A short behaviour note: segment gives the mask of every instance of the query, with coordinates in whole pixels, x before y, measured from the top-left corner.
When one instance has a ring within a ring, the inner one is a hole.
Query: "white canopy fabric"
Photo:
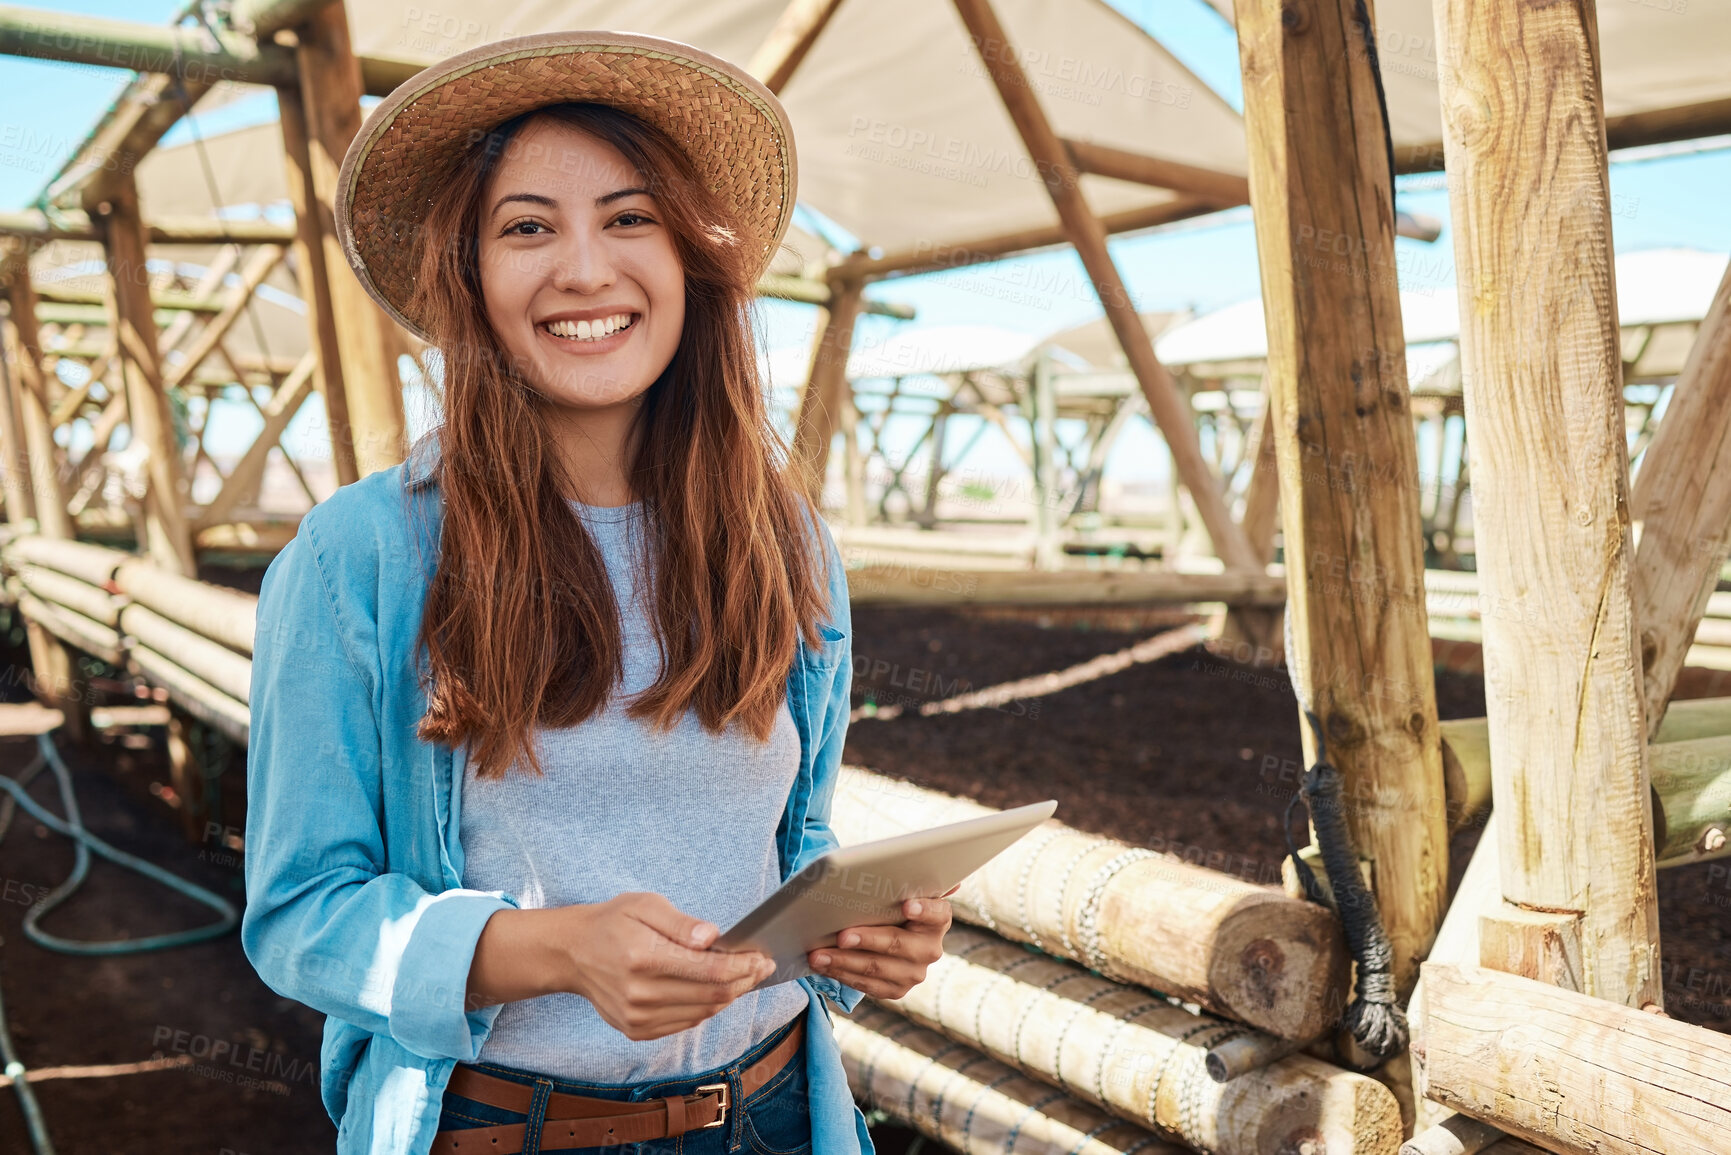
[[[794,126],[799,158],[800,198],[869,246],[892,250],[949,243],[1058,224],[1050,199],[953,6],[939,0],[846,0],[780,95]],[[995,7],[1058,134],[1234,174],[1247,171],[1240,117],[1155,40],[1102,0],[997,0]],[[352,37],[357,53],[431,62],[490,40],[551,29],[604,28],[670,37],[745,66],[779,17],[786,0],[443,0],[434,8],[348,3]],[[1104,215],[1172,200],[1167,191],[1088,175],[1082,185],[1092,208]]]

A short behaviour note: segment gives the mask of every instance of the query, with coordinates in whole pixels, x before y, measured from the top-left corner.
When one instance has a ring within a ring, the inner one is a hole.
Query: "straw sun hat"
[[[792,129],[776,96],[741,68],[689,45],[651,36],[600,31],[571,31],[532,35],[493,42],[447,59],[415,75],[373,109],[349,148],[340,172],[334,205],[338,237],[361,284],[397,322],[430,343],[432,338],[403,313],[415,284],[415,235],[437,191],[450,180],[461,155],[476,135],[522,113],[559,102],[588,101],[621,109],[665,131],[687,153],[700,177],[734,209],[757,257],[754,280],[768,265],[790,221],[796,198],[797,169]]]

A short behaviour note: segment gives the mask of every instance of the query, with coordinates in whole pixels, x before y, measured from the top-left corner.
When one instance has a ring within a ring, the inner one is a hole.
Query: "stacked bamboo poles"
[[[248,697],[256,599],[248,595],[170,573],[137,556],[79,542],[28,535],[11,540],[0,553],[12,574],[7,584],[25,615],[68,643],[115,665],[125,664],[166,690],[181,709],[245,745],[249,730]]]
[[[879,1108],[930,1137],[968,1155],[1178,1155],[1184,1151],[1146,1130],[1088,1105],[868,1001],[860,1005],[851,1017],[835,1017],[834,1030],[851,1089],[862,1104]]]
[[[1350,959],[1333,913],[1270,888],[1048,821],[966,879],[951,901],[957,918],[1086,966],[1111,979],[1148,986],[1289,1040],[1312,1040],[1330,1028],[1343,1008]],[[986,806],[844,766],[832,811],[832,826],[843,844],[859,843],[992,812]]]
[[[954,926],[946,937],[945,954],[904,998],[883,1003],[915,1022],[1175,1142],[1220,1155],[1252,1155],[1297,1149],[1304,1140],[1333,1155],[1395,1152],[1403,1135],[1399,1103],[1381,1082],[1296,1053],[1223,1084],[1208,1075],[1207,1058],[1215,1046],[1259,1032],[1210,1016],[1194,1014],[1161,997],[1106,979],[985,932]]]

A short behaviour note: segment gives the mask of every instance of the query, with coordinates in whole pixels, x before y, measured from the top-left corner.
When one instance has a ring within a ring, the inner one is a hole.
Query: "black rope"
[[[1327,759],[1323,728],[1318,716],[1307,708],[1303,711],[1315,737],[1317,756],[1285,810],[1284,831],[1294,867],[1308,897],[1319,904],[1328,905],[1312,870],[1302,859],[1291,835],[1291,809],[1301,799],[1306,803],[1338,914],[1356,967],[1356,990],[1340,1022],[1361,1048],[1381,1063],[1407,1048],[1410,1028],[1397,1002],[1392,968],[1393,951],[1373,896],[1362,877],[1342,803],[1342,775]]]

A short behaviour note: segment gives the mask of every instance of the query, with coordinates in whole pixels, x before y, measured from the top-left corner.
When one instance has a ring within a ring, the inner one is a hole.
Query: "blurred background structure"
[[[345,266],[329,208],[338,166],[368,107],[431,62],[495,39],[553,28],[609,27],[680,39],[747,66],[785,103],[798,138],[801,209],[760,291],[764,372],[795,475],[832,521],[857,605],[1130,616],[1183,624],[1120,651],[920,702],[912,715],[1003,708],[1207,644],[1255,669],[1285,670],[1322,729],[1298,737],[1307,763],[1324,733],[1350,801],[1342,820],[1390,949],[1366,952],[1320,833],[1297,857],[1325,876],[1327,895],[1166,860],[1148,847],[1054,824],[998,874],[973,880],[944,980],[837,1026],[862,1103],[932,1140],[961,1150],[1327,1152],[1589,1150],[1581,1134],[1616,1136],[1616,1150],[1723,1151],[1731,1115],[1720,1035],[1641,1011],[1661,1008],[1655,868],[1722,862],[1731,825],[1731,699],[1669,711],[1686,667],[1731,669],[1731,407],[1731,277],[1722,240],[1614,250],[1613,157],[1722,157],[1731,140],[1731,6],[1663,0],[1380,0],[1195,0],[1154,7],[1094,0],[493,0],[414,5],[335,0],[200,0],[163,23],[0,5],[0,55],[136,73],[25,205],[0,211],[5,350],[0,417],[7,601],[28,648],[32,689],[86,745],[145,708],[166,727],[167,800],[188,839],[240,851],[254,588],[304,512],[340,486],[394,465],[437,419],[441,358],[381,314]],[[836,823],[851,842],[980,805],[854,771]],[[1569,1109],[1533,1108],[1517,1073],[1471,1062],[1524,999],[1547,1018],[1542,1062]],[[1372,971],[1433,1044],[1379,1055],[1331,1028]],[[1473,718],[1439,722],[1434,665],[1449,642],[1469,645],[1510,689]],[[1241,232],[1237,283],[1197,259],[1155,260],[1233,221]],[[1495,795],[1503,814],[1460,883],[1450,838],[1483,821]],[[12,92],[0,147],[33,158],[30,93]],[[1602,1043],[1608,1096],[1569,1061]],[[1662,1053],[1686,1069],[1669,1083],[1641,1064]],[[1014,979],[1027,950],[1048,970]]]

